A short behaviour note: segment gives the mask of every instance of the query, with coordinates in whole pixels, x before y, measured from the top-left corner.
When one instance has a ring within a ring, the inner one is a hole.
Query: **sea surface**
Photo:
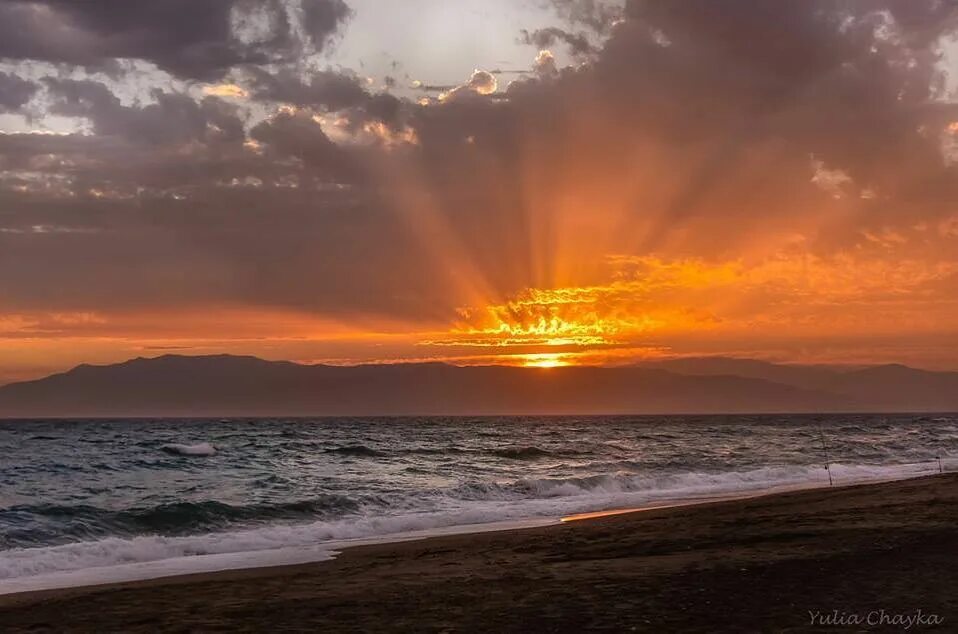
[[[0,592],[156,576],[201,570],[320,560],[350,541],[363,538],[399,538],[491,523],[553,521],[568,514],[804,486],[827,486],[826,451],[834,484],[913,477],[958,468],[958,415],[822,415],[805,416],[418,418],[195,420],[122,420],[0,421]]]

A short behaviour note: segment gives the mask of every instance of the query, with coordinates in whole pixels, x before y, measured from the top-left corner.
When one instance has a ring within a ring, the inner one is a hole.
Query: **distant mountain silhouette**
[[[776,364],[757,360],[722,357],[696,357],[671,359],[644,363],[638,367],[664,370],[685,375],[708,376],[738,376],[765,380],[806,389],[825,392],[842,397],[850,408],[869,411],[958,411],[958,372],[937,372],[917,369],[898,364],[874,366]]]
[[[354,367],[308,366],[285,362],[271,362],[249,357],[220,356],[200,357],[166,356],[153,359],[137,359],[110,366],[82,365],[66,373],[0,388],[0,417],[51,416],[157,416],[447,414],[734,412],[818,410],[840,407],[843,403],[833,395],[751,378],[685,376],[657,369],[635,368],[574,368],[530,369],[495,366],[457,367],[444,364],[372,365]]]
[[[85,365],[43,379],[0,387],[0,417],[77,417],[379,415],[445,414],[450,415],[672,413],[730,413],[860,411],[941,411],[958,409],[958,373],[935,373],[898,366],[852,369],[835,367],[783,366],[748,360],[711,358],[708,362],[663,364],[659,367],[580,367],[532,369],[497,366],[459,367],[439,363],[345,367],[300,364],[226,355],[195,357],[171,355],[104,366]]]
[[[880,410],[929,411],[958,411],[958,372],[932,372],[911,368],[903,365],[893,364],[867,368],[839,375],[832,387],[835,392],[869,403]]]
[[[713,357],[686,357],[645,362],[638,364],[639,367],[663,369],[672,372],[687,375],[713,376],[722,375],[761,379],[813,390],[833,390],[836,378],[848,372],[861,369],[861,366],[820,365],[778,364],[753,359],[712,356]]]

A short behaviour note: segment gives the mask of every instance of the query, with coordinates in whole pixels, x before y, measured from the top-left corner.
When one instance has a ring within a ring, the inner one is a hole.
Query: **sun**
[[[523,360],[522,366],[529,368],[542,368],[546,369],[564,367],[568,367],[572,365],[569,360],[566,359],[564,355],[556,353],[544,353],[542,354],[531,354],[522,356]]]

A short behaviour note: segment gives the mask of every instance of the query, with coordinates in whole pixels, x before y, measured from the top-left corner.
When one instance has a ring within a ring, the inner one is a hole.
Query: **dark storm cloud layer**
[[[371,91],[353,74],[248,66],[294,47],[285,23],[255,46],[235,42],[228,28],[233,2],[6,3],[0,7],[0,56],[95,65],[120,56],[149,60],[183,78],[214,78],[238,63],[249,98],[276,111],[268,119],[248,125],[238,107],[218,98],[157,92],[153,103],[125,105],[99,82],[47,79],[51,113],[89,120],[93,136],[0,136],[0,303],[11,309],[131,309],[167,305],[197,306],[223,304],[294,307],[335,315],[369,314],[411,319],[447,317],[460,303],[463,272],[443,259],[453,256],[502,294],[549,282],[550,236],[563,234],[552,212],[570,206],[587,216],[619,209],[607,253],[725,255],[767,235],[803,230],[810,249],[854,248],[866,231],[900,231],[956,213],[958,173],[942,154],[942,139],[958,110],[941,99],[935,42],[955,29],[955,2],[701,0],[628,2],[622,14],[601,3],[560,0],[572,34],[586,28],[608,33],[608,40],[584,65],[516,82],[496,98],[465,88],[446,101],[421,106]],[[340,2],[307,2],[303,20],[318,45],[349,13]],[[0,85],[0,105],[21,106],[25,89]],[[532,37],[566,41],[565,31]]]
[[[7,0],[0,5],[0,59],[45,61],[54,63],[109,68],[118,57],[148,61],[178,77],[186,79],[215,79],[239,64],[253,63],[260,64],[289,58],[300,52],[300,44],[290,22],[290,11],[301,11],[305,34],[314,48],[319,50],[349,15],[348,7],[340,0],[306,0],[290,5],[280,0],[99,0],[90,2],[70,0]],[[243,33],[257,30],[258,36],[244,42]]]

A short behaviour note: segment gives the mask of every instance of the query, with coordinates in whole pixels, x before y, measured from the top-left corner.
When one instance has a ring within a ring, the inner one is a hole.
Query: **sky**
[[[802,363],[904,363],[925,368],[958,369],[958,9],[955,0],[686,0],[197,0],[70,2],[66,0],[10,0],[0,4],[0,384],[88,364],[167,354],[251,354],[270,359],[339,364],[424,361],[545,367],[576,364],[615,365],[674,356],[723,355]]]

